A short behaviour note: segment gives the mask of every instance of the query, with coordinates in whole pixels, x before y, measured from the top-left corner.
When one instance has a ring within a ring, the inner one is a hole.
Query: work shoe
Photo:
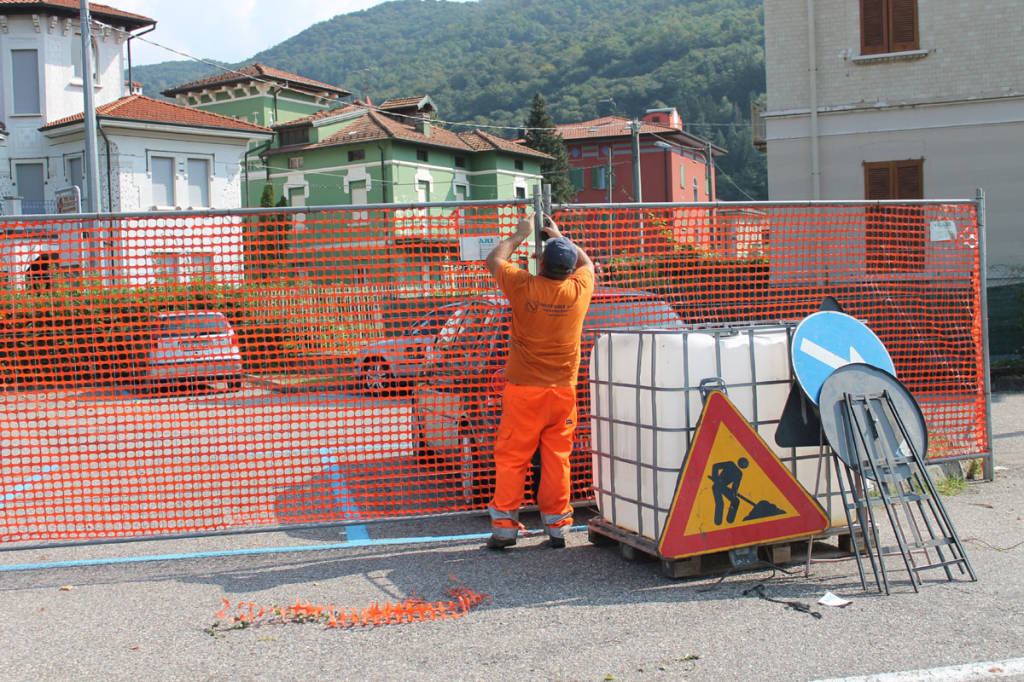
[[[487,539],[486,548],[494,550],[502,550],[516,545],[517,537],[499,537],[493,534]]]
[[[548,546],[553,549],[560,549],[565,548],[566,544],[564,537],[556,537],[553,536],[549,537]]]

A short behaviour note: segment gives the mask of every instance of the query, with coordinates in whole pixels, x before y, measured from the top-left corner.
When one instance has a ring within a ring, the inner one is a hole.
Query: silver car
[[[143,338],[146,346],[141,378],[150,386],[172,382],[226,382],[228,390],[238,390],[242,385],[242,359],[235,332],[223,313],[212,311],[161,312],[151,321]]]
[[[450,304],[429,311],[425,316],[402,332],[400,336],[381,339],[363,348],[358,352],[355,363],[357,369],[359,385],[361,389],[374,395],[378,395],[396,386],[399,382],[413,379],[423,367],[426,349],[432,345],[437,334],[458,304]]]

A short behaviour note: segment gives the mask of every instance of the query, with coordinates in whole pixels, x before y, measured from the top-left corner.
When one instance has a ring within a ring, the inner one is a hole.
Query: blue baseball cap
[[[577,260],[577,250],[575,244],[569,239],[565,237],[554,238],[545,241],[542,257],[543,268],[544,272],[554,275],[570,274],[575,268]]]

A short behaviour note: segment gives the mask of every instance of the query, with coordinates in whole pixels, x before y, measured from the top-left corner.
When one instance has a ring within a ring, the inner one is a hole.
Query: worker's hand
[[[518,223],[517,236],[523,238],[529,237],[533,233],[534,215],[531,213],[522,218]]]
[[[545,214],[543,215],[544,221],[541,229],[551,238],[559,238],[563,236],[557,225],[549,215]]]

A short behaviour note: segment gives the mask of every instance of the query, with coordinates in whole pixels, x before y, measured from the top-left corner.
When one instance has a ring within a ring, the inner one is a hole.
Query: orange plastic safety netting
[[[520,203],[433,207],[247,212],[230,215],[138,216],[87,222],[44,220],[6,223],[0,241],[0,452],[0,541],[104,538],[438,514],[484,508],[493,487],[491,442],[499,416],[509,312],[481,261],[496,237],[510,235],[527,207]],[[960,457],[988,452],[983,371],[979,236],[974,203],[850,204],[572,208],[555,213],[564,231],[592,255],[600,283],[584,331],[584,356],[573,477],[574,500],[590,499],[587,357],[597,329],[678,328],[799,320],[830,294],[888,345],[900,376],[922,404],[931,430],[930,457]],[[529,243],[514,255],[519,265],[533,267]]]

